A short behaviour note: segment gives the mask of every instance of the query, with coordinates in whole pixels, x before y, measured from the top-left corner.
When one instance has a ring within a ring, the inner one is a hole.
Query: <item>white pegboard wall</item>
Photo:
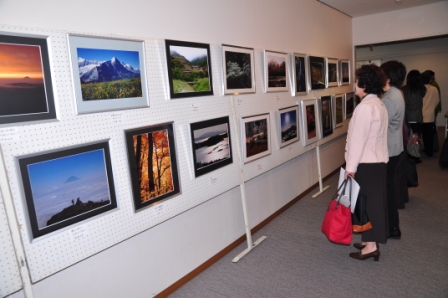
[[[9,228],[3,201],[1,189],[0,190],[0,297],[6,296],[22,289],[22,284],[16,256]]]
[[[263,50],[255,50],[256,94],[223,96],[221,49],[219,45],[210,45],[214,95],[168,100],[166,58],[164,40],[121,36],[95,35],[101,37],[143,40],[145,45],[145,57],[149,104],[149,108],[76,115],[67,39],[67,34],[87,35],[83,33],[22,28],[0,25],[0,31],[49,36],[51,69],[58,121],[33,124],[23,124],[18,126],[18,138],[1,144],[14,203],[19,223],[22,227],[21,234],[32,280],[36,282],[69,266],[158,224],[239,185],[240,179],[239,149],[235,138],[241,138],[239,121],[241,117],[270,113],[272,154],[242,166],[246,181],[312,149],[316,146],[303,147],[300,141],[279,150],[276,135],[276,111],[280,108],[296,105],[301,99],[321,96],[311,92],[305,97],[292,97],[290,92],[272,93],[263,93]],[[100,141],[109,140],[118,208],[85,221],[31,241],[26,207],[15,157]],[[181,194],[135,213],[133,203],[124,130],[173,121]],[[232,144],[233,163],[195,179],[192,167],[192,153],[189,130],[189,123],[216,118],[229,115]],[[347,86],[323,90],[327,94],[347,92]],[[322,141],[326,142],[346,132],[346,126]],[[235,105],[235,116],[238,120],[235,127],[233,123],[231,103],[232,97]]]
[[[18,125],[18,137],[12,141],[3,143],[2,147],[18,220],[22,226],[21,233],[32,280],[36,282],[56,272],[166,220],[224,192],[237,186],[239,182],[239,167],[234,163],[198,178],[192,177],[189,161],[191,149],[188,123],[230,115],[230,105],[227,98],[222,97],[221,74],[220,46],[211,44],[211,53],[213,84],[215,95],[197,98],[166,100],[163,83],[165,79],[163,68],[166,59],[162,40],[141,39],[145,44],[145,58],[150,108],[146,108],[89,114],[76,115],[67,41],[67,34],[83,34],[76,32],[66,32],[50,30],[33,30],[34,35],[49,36],[50,43],[49,51],[58,122]],[[25,201],[22,193],[20,176],[16,162],[16,157],[85,144],[109,139],[112,167],[118,208],[85,221],[41,237],[31,241]],[[174,128],[181,194],[160,203],[153,207],[143,209],[138,212],[134,210],[124,134],[123,130],[162,123],[173,121]],[[14,33],[27,32],[27,28],[1,27],[0,30]],[[231,125],[231,135],[235,136],[235,132]],[[105,37],[120,38],[116,36],[97,36]],[[232,153],[236,155],[232,146]]]

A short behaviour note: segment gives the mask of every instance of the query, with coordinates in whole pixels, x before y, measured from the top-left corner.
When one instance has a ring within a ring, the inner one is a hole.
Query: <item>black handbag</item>
[[[358,233],[366,231],[373,228],[367,214],[366,209],[366,203],[367,197],[364,195],[360,193],[358,196],[354,211],[354,213],[352,213],[352,224],[353,232],[357,232]]]

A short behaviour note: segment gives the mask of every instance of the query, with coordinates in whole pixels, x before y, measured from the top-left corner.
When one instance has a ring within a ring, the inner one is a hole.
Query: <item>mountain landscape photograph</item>
[[[39,46],[4,43],[0,42],[0,117],[5,116],[13,116],[33,113],[34,114],[48,112],[47,100],[47,96],[44,83],[44,76],[42,64],[41,50]]]
[[[261,119],[259,120],[249,121],[245,123],[245,134],[246,142],[245,140],[246,152],[246,158],[254,156],[262,153],[269,150],[268,139],[268,119]]]
[[[132,98],[142,97],[142,90],[139,55],[139,51],[107,50],[103,49],[77,48],[78,66],[78,70],[82,94],[82,99],[86,101],[92,100],[109,99]]]
[[[274,55],[267,54],[267,58],[268,76],[268,87],[286,87],[286,59],[285,57],[281,57]]]
[[[209,68],[208,52],[206,48],[200,47],[169,45],[170,60],[172,87],[174,93],[181,93],[196,92],[211,91]]]
[[[306,87],[305,68],[305,57],[303,57],[295,56],[295,64],[296,88],[296,92],[307,92]]]
[[[41,230],[56,223],[76,217],[106,205],[109,205],[111,201],[109,190],[109,185],[105,163],[105,152],[101,149],[39,162],[28,165],[29,180],[31,185],[34,206],[37,223],[37,228]]]
[[[229,141],[229,132],[227,123],[226,123],[195,130],[193,131],[194,140],[195,169],[198,170],[214,165],[230,158],[231,156]]]

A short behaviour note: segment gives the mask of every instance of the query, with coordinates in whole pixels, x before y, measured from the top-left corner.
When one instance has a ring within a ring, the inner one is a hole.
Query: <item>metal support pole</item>
[[[261,237],[253,243],[250,228],[247,209],[246,198],[244,175],[242,165],[241,150],[242,148],[238,138],[236,138],[236,142],[239,154],[240,160],[239,164],[240,170],[240,188],[241,196],[243,211],[245,225],[245,229],[248,247],[242,252],[235,257],[232,262],[236,263],[237,262],[254,248],[260,244],[264,240],[268,237],[264,236]],[[234,104],[234,98],[232,95],[231,99],[232,113],[233,122],[236,129],[237,125],[236,114]]]
[[[330,187],[331,186],[327,186],[323,187],[322,184],[321,164],[320,161],[320,150],[319,143],[316,147],[317,163],[318,174],[319,188],[319,192],[318,192],[311,196],[314,198],[318,196]]]

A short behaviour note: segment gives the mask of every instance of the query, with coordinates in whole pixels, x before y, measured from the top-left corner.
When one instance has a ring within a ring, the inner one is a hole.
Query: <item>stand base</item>
[[[235,263],[237,262],[248,253],[257,246],[264,240],[268,237],[267,236],[263,236],[258,239],[258,240],[254,242],[251,248],[248,248],[243,251],[243,252],[238,255],[233,259],[232,260],[233,263]]]
[[[325,186],[322,190],[318,192],[313,195],[312,194],[312,198],[314,198],[320,195],[321,194],[331,186]]]

